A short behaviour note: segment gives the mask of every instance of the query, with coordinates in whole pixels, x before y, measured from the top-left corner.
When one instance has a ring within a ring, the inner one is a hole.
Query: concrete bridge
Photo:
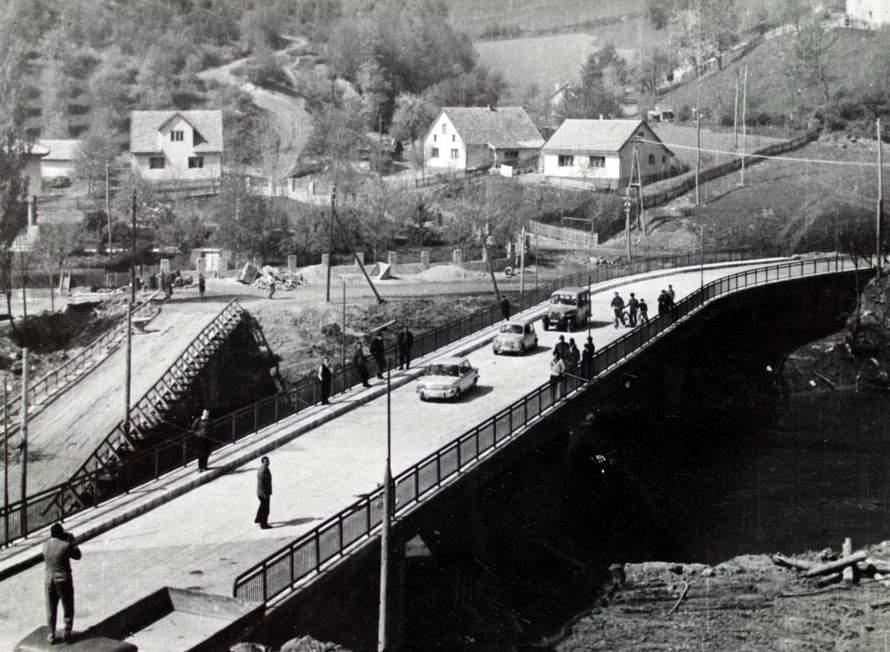
[[[68,524],[75,533],[97,526],[94,521],[118,522],[138,504],[146,514],[98,534],[83,545],[84,559],[75,566],[79,611],[76,629],[84,629],[161,586],[193,589],[263,603],[268,612],[289,611],[317,597],[325,584],[337,583],[353,562],[374,551],[382,513],[381,490],[386,438],[386,402],[379,383],[370,389],[346,392],[326,407],[311,408],[210,460],[220,470],[213,479],[182,495],[181,486],[193,486],[194,466],[170,474],[157,483],[123,497]],[[539,329],[540,349],[521,358],[494,356],[487,345],[496,330],[489,328],[440,352],[466,353],[481,372],[480,386],[456,403],[420,404],[413,387],[418,371],[396,373],[392,398],[393,452],[397,527],[409,534],[411,520],[449,491],[484,470],[508,463],[511,456],[540,442],[528,436],[565,405],[622,380],[622,373],[679,334],[693,335],[697,324],[724,305],[740,302],[756,305],[760,295],[772,308],[799,296],[793,309],[810,325],[797,329],[800,338],[813,337],[836,326],[858,280],[871,273],[840,257],[826,257],[778,262],[738,264],[731,268],[704,266],[617,279],[594,286],[592,335],[597,345],[594,386],[570,378],[568,396],[552,404],[547,386],[549,352],[559,334]],[[8,648],[42,621],[42,569],[34,566],[0,582],[3,594],[19,596],[0,613],[0,647]],[[613,328],[609,304],[613,289],[645,297],[654,308],[657,292],[671,283],[679,299],[674,313],[630,330]],[[275,488],[270,530],[257,529],[253,521],[256,457],[267,452],[271,457]],[[543,304],[522,315],[530,319],[542,315]],[[683,385],[674,378],[666,378],[665,387]],[[587,332],[573,334],[580,346]],[[34,554],[25,544],[16,554]],[[164,500],[164,491],[179,497]],[[775,292],[784,294],[777,305]]]

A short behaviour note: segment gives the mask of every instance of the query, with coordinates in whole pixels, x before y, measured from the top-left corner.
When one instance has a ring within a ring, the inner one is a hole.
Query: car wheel
[[[520,355],[524,355],[526,350],[525,347],[524,343],[521,343],[519,349],[519,351]]]
[[[454,396],[455,401],[459,401],[461,397],[462,393],[461,389],[459,388],[458,387],[455,393],[455,398]]]
[[[419,395],[419,397],[422,402],[426,402],[427,398],[425,394],[422,391]]]

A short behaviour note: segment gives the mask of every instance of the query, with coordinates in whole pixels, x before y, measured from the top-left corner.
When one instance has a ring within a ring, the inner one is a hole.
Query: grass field
[[[734,154],[722,152],[741,152],[745,142],[745,148],[748,153],[781,141],[782,139],[749,134],[744,141],[740,132],[737,146],[733,130],[712,130],[702,127],[701,132],[701,159],[703,168],[729,161]],[[696,165],[696,128],[692,126],[664,123],[651,125],[658,136],[675,154],[682,162],[691,168]]]
[[[497,26],[515,26],[523,31],[566,30],[589,22],[613,18],[639,11],[641,4],[636,0],[446,0],[452,25],[473,37],[478,37],[487,29]]]
[[[780,37],[765,42],[741,61],[730,64],[723,70],[698,82],[692,82],[671,92],[661,103],[672,105],[676,110],[685,105],[691,107],[700,106],[710,111],[711,119],[718,120],[722,117],[732,118],[735,98],[736,74],[741,65],[748,65],[748,116],[755,116],[760,113],[786,118],[793,116],[798,122],[802,107],[810,108],[821,104],[819,89],[798,87],[786,74],[789,37]],[[833,92],[843,88],[861,88],[868,84],[869,63],[879,42],[874,33],[857,30],[844,29],[836,31],[838,38],[831,50],[829,73],[834,80],[832,87]]]

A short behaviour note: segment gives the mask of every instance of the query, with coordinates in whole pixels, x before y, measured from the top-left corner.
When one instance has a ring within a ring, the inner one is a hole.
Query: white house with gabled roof
[[[627,185],[633,167],[633,152],[636,147],[641,175],[644,181],[669,176],[683,169],[674,154],[643,120],[566,119],[542,148],[541,152],[543,172],[546,177],[587,180],[596,187],[614,189]]]
[[[441,109],[424,139],[424,165],[429,168],[448,170],[467,170],[482,169],[502,164],[513,165],[535,158],[544,140],[523,107],[446,107]]]
[[[185,111],[169,110],[165,111],[135,111],[131,112],[130,137],[130,150],[133,166],[144,179],[160,181],[170,181],[212,179],[220,176],[222,166],[223,140],[222,112],[218,110],[193,110]]]

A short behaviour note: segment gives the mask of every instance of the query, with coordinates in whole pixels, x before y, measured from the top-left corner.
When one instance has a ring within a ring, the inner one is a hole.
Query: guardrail
[[[244,309],[233,299],[190,343],[159,379],[130,410],[131,430],[126,432],[124,421],[118,423],[67,481],[26,497],[24,503],[20,500],[10,504],[7,510],[0,509],[0,516],[4,527],[0,544],[7,544],[36,530],[63,519],[131,489],[193,459],[195,455],[188,444],[189,433],[184,432],[175,438],[136,451],[151,428],[163,423],[162,412],[200,371],[203,364],[222,344],[225,334],[241,320]],[[141,468],[150,459],[151,466]]]
[[[403,516],[440,488],[476,466],[504,444],[521,435],[553,409],[583,391],[587,386],[675,326],[677,322],[698,311],[715,299],[747,288],[796,278],[845,271],[845,260],[836,257],[795,261],[737,273],[709,283],[677,303],[671,314],[656,317],[601,349],[594,356],[591,382],[567,376],[563,390],[553,397],[548,383],[540,386],[398,475],[394,480],[395,519]],[[371,539],[381,522],[383,491],[380,487],[237,576],[233,584],[233,596],[266,603],[295,588],[297,584]]]

